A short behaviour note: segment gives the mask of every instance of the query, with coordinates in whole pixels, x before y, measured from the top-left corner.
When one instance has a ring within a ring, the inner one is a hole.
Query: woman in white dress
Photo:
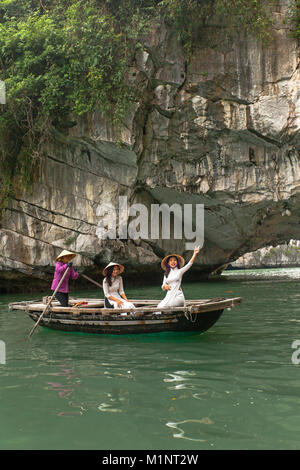
[[[135,308],[135,305],[128,300],[124,291],[122,278],[120,275],[124,270],[124,266],[120,264],[111,262],[103,269],[102,273],[105,277],[103,281],[103,288],[105,299],[105,308],[115,308],[128,309]],[[122,315],[128,315],[125,311]]]
[[[195,247],[193,255],[188,263],[184,266],[185,262],[183,257],[177,254],[172,254],[165,257],[161,262],[161,266],[165,273],[162,286],[162,290],[167,291],[165,298],[157,305],[158,308],[167,307],[179,307],[185,305],[185,300],[184,295],[181,288],[181,283],[183,274],[191,267],[197,255],[200,251],[200,247]],[[160,311],[155,313],[161,313]]]

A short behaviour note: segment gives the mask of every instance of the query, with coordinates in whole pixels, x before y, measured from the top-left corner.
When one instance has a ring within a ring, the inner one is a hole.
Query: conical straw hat
[[[67,250],[63,250],[57,257],[56,260],[59,261],[60,261],[61,258],[65,256],[69,256],[72,260],[76,255],[76,254]]]
[[[167,268],[167,260],[171,257],[176,257],[178,261],[178,267],[181,268],[184,266],[185,262],[184,258],[180,255],[176,254],[170,254],[163,258],[163,260],[161,262],[161,266],[163,270],[166,270]]]
[[[103,276],[106,276],[106,272],[107,268],[111,267],[112,266],[119,266],[120,270],[120,274],[125,270],[124,266],[118,263],[110,262],[102,271]]]

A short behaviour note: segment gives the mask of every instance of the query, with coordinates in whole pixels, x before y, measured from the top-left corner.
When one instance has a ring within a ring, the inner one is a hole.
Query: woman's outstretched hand
[[[194,248],[194,251],[192,256],[190,260],[190,263],[193,263],[196,257],[200,251],[200,247],[198,246]]]
[[[200,246],[198,246],[194,248],[194,254],[196,254],[197,255],[200,251]]]

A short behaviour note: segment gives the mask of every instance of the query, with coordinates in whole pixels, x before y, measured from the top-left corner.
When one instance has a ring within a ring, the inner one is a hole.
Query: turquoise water
[[[300,269],[229,271],[219,281],[183,284],[185,296],[190,299],[240,296],[244,298],[241,305],[225,312],[216,324],[204,334],[176,333],[136,336],[103,336],[58,332],[39,327],[29,341],[27,336],[34,323],[21,311],[8,311],[8,302],[35,298],[31,295],[0,296],[0,339],[6,344],[6,364],[0,364],[0,449],[93,449],[97,450],[116,449],[206,450],[235,449],[298,449],[300,426],[300,365],[292,363],[292,342],[300,339]],[[126,288],[128,298],[162,298],[161,290],[157,286],[140,289]],[[77,296],[101,297],[97,291],[73,292]]]

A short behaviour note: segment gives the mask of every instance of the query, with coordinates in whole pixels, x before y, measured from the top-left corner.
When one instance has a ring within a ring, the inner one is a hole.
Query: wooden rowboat
[[[81,332],[101,334],[138,334],[166,332],[193,331],[201,333],[209,329],[220,317],[225,309],[229,309],[241,303],[242,299],[238,297],[228,299],[222,298],[187,301],[185,307],[176,307],[157,308],[158,300],[133,300],[132,302],[136,305],[136,309],[114,309],[104,308],[104,299],[69,299],[69,307],[63,307],[56,301],[52,301],[49,309],[45,315],[41,318],[40,325],[53,329],[72,332]],[[47,303],[47,297],[42,300],[17,302],[9,304],[10,310],[24,310],[35,323],[44,310]]]

